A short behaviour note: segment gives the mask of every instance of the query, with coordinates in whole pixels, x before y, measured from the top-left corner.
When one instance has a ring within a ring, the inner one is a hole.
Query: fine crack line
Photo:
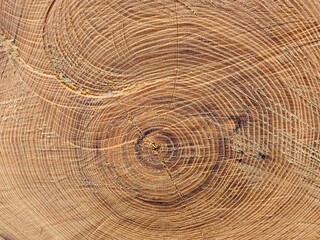
[[[192,12],[192,13],[196,15],[196,13],[189,5],[185,3],[180,0],[176,0],[176,4],[178,2],[180,4],[188,10]]]
[[[22,7],[21,11],[19,15],[19,18],[16,29],[14,36],[13,43],[15,44],[19,29],[20,29],[21,19],[22,21],[23,12],[26,8],[25,9],[25,5],[27,1],[24,1],[22,5]]]
[[[148,142],[146,143],[156,152],[159,157],[159,159],[165,170],[168,175],[169,178],[175,188],[177,193],[178,193],[179,197],[182,201],[183,204],[184,202],[183,195],[181,191],[177,185],[166,163],[165,159],[160,152],[159,149],[161,149],[162,145],[158,146],[153,142],[152,143]],[[185,204],[184,205],[186,208],[190,213],[192,217],[192,219],[197,226],[201,226],[200,225],[196,219],[194,217],[189,207]],[[200,228],[200,232],[201,234],[203,239],[205,239],[205,237],[202,230]]]
[[[177,191],[178,194],[181,199],[183,200],[183,195],[177,185],[173,178],[171,173],[166,163],[165,159],[160,152],[159,149],[161,149],[162,145],[159,146],[157,145],[153,142],[146,141],[146,142],[156,153],[159,157],[159,159],[161,163],[166,171],[173,185]]]
[[[177,11],[177,2],[180,2],[176,0],[175,3],[175,12],[176,30],[176,64],[175,73],[175,77],[173,85],[173,91],[171,99],[171,104],[169,109],[171,110],[173,106],[173,103],[176,90],[176,83],[178,78],[179,62],[179,27]]]

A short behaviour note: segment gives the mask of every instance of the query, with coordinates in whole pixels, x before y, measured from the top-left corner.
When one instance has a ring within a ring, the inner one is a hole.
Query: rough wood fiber
[[[320,6],[318,0],[169,0],[158,1],[108,0],[0,0],[0,228],[0,239],[104,239],[108,240],[147,239],[262,239],[320,239],[320,47]]]

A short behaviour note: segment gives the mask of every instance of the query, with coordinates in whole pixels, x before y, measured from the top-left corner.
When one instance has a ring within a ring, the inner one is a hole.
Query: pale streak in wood
[[[0,0],[0,239],[237,239],[320,239],[320,70],[319,27],[320,5],[314,0],[273,1],[241,0],[236,1],[200,0],[130,1]]]

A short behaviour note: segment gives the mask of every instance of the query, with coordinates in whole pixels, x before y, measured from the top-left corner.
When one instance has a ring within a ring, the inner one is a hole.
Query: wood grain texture
[[[318,240],[320,235],[320,3],[316,0],[158,0],[152,1],[116,0],[0,0],[0,239],[10,240],[41,239],[104,239],[108,240],[153,239],[175,240],[230,239],[281,239]]]

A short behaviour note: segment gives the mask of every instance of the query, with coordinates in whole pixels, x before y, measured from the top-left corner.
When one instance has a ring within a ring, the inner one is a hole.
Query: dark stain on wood
[[[235,126],[233,131],[234,133],[238,133],[238,132],[241,128],[243,124],[243,120],[241,116],[239,116],[231,115],[229,118],[234,121]]]
[[[6,233],[1,233],[0,236],[0,240],[14,240],[14,239],[10,234]]]
[[[267,159],[267,155],[261,152],[258,153],[258,158],[261,160],[266,160]]]
[[[240,163],[244,160],[241,158],[237,158],[236,161]]]

